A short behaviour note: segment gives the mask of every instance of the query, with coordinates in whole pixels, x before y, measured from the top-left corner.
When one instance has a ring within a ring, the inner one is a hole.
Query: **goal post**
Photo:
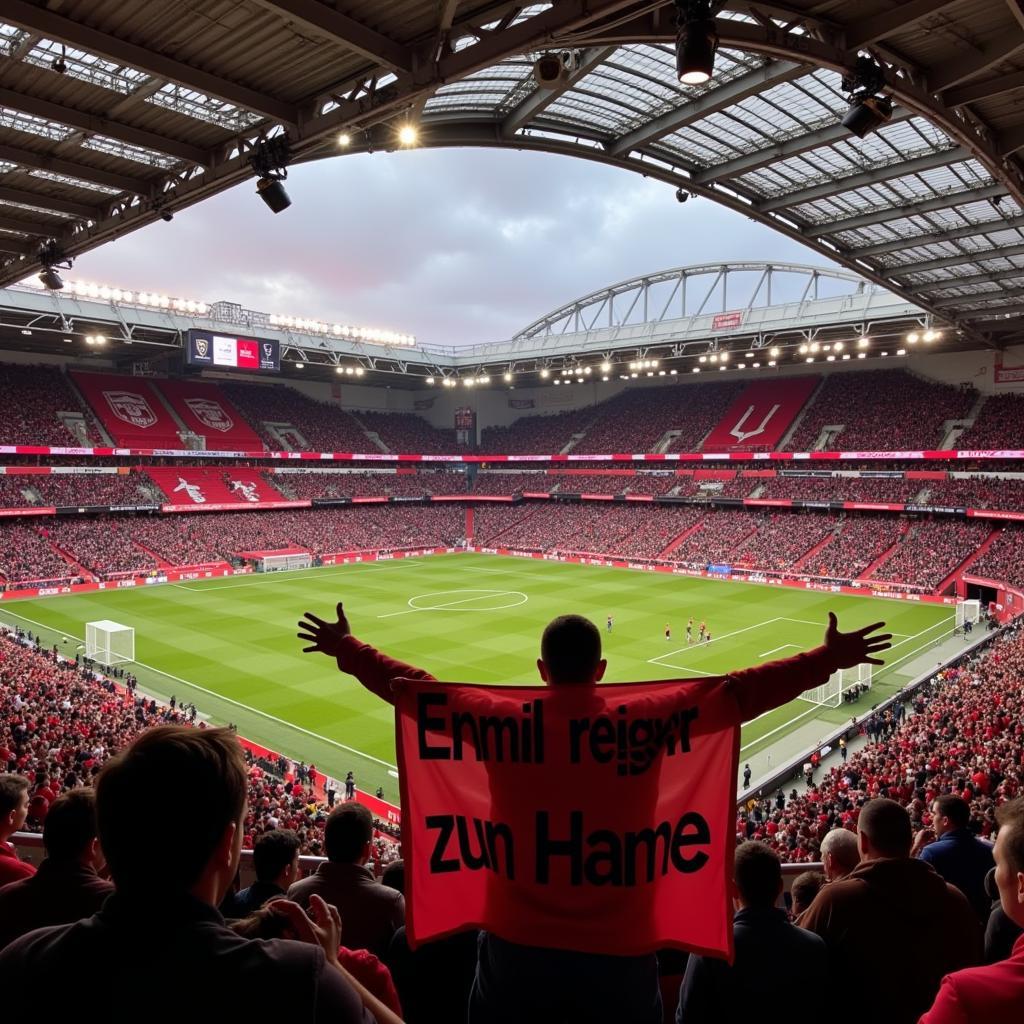
[[[963,600],[957,602],[955,610],[955,630],[961,630],[967,621],[973,625],[979,621],[981,613],[981,600],[973,599],[971,600]]]
[[[831,675],[826,683],[805,691],[799,695],[798,699],[824,707],[837,708],[841,706],[847,691],[858,685],[863,689],[870,689],[872,685],[872,666],[868,664],[860,664],[854,668],[836,671]]]
[[[134,661],[134,628],[109,620],[101,620],[86,623],[85,657],[107,666]]]

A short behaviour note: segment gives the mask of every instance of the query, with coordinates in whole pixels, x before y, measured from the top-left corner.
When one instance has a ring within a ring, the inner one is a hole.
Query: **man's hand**
[[[838,630],[836,613],[829,612],[829,623],[825,636],[825,646],[831,655],[837,668],[851,668],[863,663],[883,665],[884,661],[870,656],[888,649],[892,646],[890,642],[892,634],[887,633],[868,636],[884,626],[885,622],[877,622],[854,632],[843,633]]]
[[[286,918],[290,932],[296,940],[320,945],[324,952],[328,962],[337,967],[341,933],[341,920],[337,907],[327,904],[317,893],[310,896],[309,913],[305,912],[299,904],[283,898],[271,901],[268,905],[274,912]]]
[[[931,828],[926,828],[918,831],[915,836],[911,849],[910,856],[915,858],[919,857],[924,848],[932,843],[936,838],[935,832]]]
[[[321,652],[331,657],[337,657],[340,649],[340,640],[352,634],[343,609],[343,605],[340,601],[336,607],[338,618],[337,623],[327,623],[311,612],[305,612],[305,619],[298,623],[299,629],[304,631],[297,634],[298,638],[312,645],[303,648],[304,653]]]

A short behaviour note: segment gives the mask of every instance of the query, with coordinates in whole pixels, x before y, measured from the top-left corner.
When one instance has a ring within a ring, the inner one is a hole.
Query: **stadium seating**
[[[896,542],[904,526],[903,522],[892,516],[846,516],[835,539],[825,546],[802,570],[809,574],[838,579],[855,579]]]
[[[411,413],[358,411],[352,414],[368,431],[376,433],[389,451],[397,453],[412,453],[445,454],[464,450],[455,440],[454,430],[438,430],[420,416]]]
[[[137,546],[132,539],[135,523],[132,517],[110,517],[98,522],[87,519],[59,519],[49,526],[50,537],[61,549],[101,579],[108,579],[124,574],[141,575],[157,568],[157,560],[150,554]]]
[[[433,494],[458,494],[466,490],[465,474],[450,472],[412,472],[390,473],[386,472],[300,473],[274,473],[267,471],[263,475],[268,482],[287,497],[301,499],[353,497],[358,496],[387,496],[416,497]]]
[[[558,454],[570,441],[574,435],[584,432],[595,417],[594,406],[551,414],[523,416],[506,427],[485,427],[481,432],[480,448],[482,452],[490,454]],[[586,445],[578,450],[583,451]]]
[[[968,477],[929,482],[927,503],[933,505],[984,509],[1013,510],[1024,510],[1024,478],[1009,478],[1003,479],[991,476]]]
[[[755,481],[764,485],[758,497],[777,499],[800,499],[820,501],[843,501],[910,504],[929,482],[925,481],[878,477],[810,477],[778,476]]]
[[[474,494],[487,495],[509,495],[526,492],[531,493],[547,493],[553,486],[553,478],[543,471],[523,472],[486,471],[477,473],[472,490]]]
[[[168,449],[180,449],[185,447],[181,434],[181,430],[164,405],[150,379],[113,374],[72,371],[70,376],[118,447]]]
[[[877,739],[830,771],[805,793],[787,800],[781,810],[770,797],[762,802],[750,837],[769,843],[786,862],[818,861],[821,840],[834,826],[855,829],[860,809],[868,798],[883,795],[908,807],[914,831],[931,825],[930,806],[935,796],[953,792],[970,801],[973,827],[982,837],[995,838],[995,806],[1022,793],[1016,766],[1024,761],[1024,736],[1016,725],[1024,715],[1024,695],[1018,683],[1024,668],[1024,639],[1017,629],[995,642],[992,648],[962,667],[946,669],[912,701],[916,713],[900,724],[891,713],[872,717],[860,727]],[[746,819],[738,821],[739,835],[746,835]]]
[[[857,373],[838,373],[827,376],[786,447],[794,451],[815,450],[825,426],[843,425],[843,429],[831,439],[825,448],[846,451],[935,449],[942,443],[944,422],[966,418],[976,396],[974,392],[929,381],[902,370],[877,370]]]
[[[1018,587],[1024,587],[1024,530],[1018,527],[1012,526],[1006,528],[991,545],[968,569],[970,574],[1008,583]]]
[[[49,537],[50,525],[22,524],[12,520],[2,520],[0,524],[0,581],[8,587],[45,581],[49,583],[78,581],[82,573],[65,558],[55,551]]]
[[[972,426],[955,441],[958,449],[991,450],[1020,447],[1024,432],[1024,396],[1018,393],[987,396]]]
[[[269,502],[280,502],[287,499],[257,470],[240,467],[204,467],[170,466],[166,467],[152,467],[147,470],[147,475],[167,497],[168,502],[181,506],[248,502],[252,503]]]
[[[0,444],[41,445],[71,447],[102,444],[93,416],[83,405],[61,370],[50,366],[32,366],[4,363],[0,369]],[[80,438],[67,429],[60,418],[62,412],[75,414],[81,418],[87,434]]]
[[[894,581],[926,590],[932,590],[969,555],[978,548],[992,530],[989,523],[977,520],[953,521],[936,518],[915,524],[905,535],[894,555],[885,562],[870,578]]]
[[[266,447],[238,410],[234,408],[220,387],[215,382],[187,379],[160,379],[153,381],[156,388],[188,430],[204,438],[206,450],[234,451],[257,451]]]
[[[141,474],[133,472],[125,474],[43,474],[0,476],[0,506],[11,508],[35,505],[53,506],[122,505],[152,504],[154,498],[144,490],[144,479]],[[25,488],[35,492],[35,497],[30,501],[23,496]]]

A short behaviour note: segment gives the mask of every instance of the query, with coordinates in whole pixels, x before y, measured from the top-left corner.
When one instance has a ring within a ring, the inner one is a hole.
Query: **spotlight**
[[[257,193],[263,201],[273,213],[277,214],[290,207],[291,201],[280,179],[266,177],[261,177],[257,182]]]
[[[258,176],[257,185],[257,193],[270,210],[276,214],[286,209],[292,204],[282,182],[287,178],[287,167],[290,161],[290,143],[286,133],[268,138],[262,139],[254,149],[249,158],[250,165]]]
[[[699,363],[705,363],[707,360],[707,356],[703,355],[701,355],[698,360]]]
[[[295,365],[295,369],[300,370],[304,369],[304,363],[300,362],[298,362],[293,365]]]
[[[906,355],[906,349],[900,348],[902,349],[897,350],[897,354],[898,356],[902,356]]]
[[[348,147],[351,143],[351,138],[350,134],[346,132],[343,132],[338,135],[337,141],[338,145],[343,148]]]
[[[541,55],[536,61],[533,68],[534,79],[539,87],[545,89],[553,89],[559,86],[567,77],[567,69],[559,53],[548,52]]]
[[[680,82],[687,85],[700,85],[709,81],[713,73],[718,41],[715,21],[711,14],[709,0],[677,0],[677,21],[676,60],[677,76]]]
[[[730,355],[728,351],[723,351],[720,356],[720,360],[723,362],[728,362]]]
[[[861,336],[858,340],[857,344],[859,349],[866,349],[869,345],[869,338],[865,336]]]
[[[418,132],[415,126],[409,123],[405,123],[400,128],[398,134],[398,138],[401,145],[407,147],[411,147],[416,144],[418,137]]]
[[[919,333],[913,331],[907,334],[906,341],[910,344],[916,344],[919,339]]]
[[[50,290],[60,290],[64,288],[64,283],[59,273],[53,267],[47,266],[41,271],[38,276],[44,287]]]
[[[336,366],[335,369],[336,374],[343,375],[345,371],[343,367],[341,366]]]
[[[699,367],[693,367],[691,371],[691,372],[695,374],[699,374],[701,372]]]
[[[931,343],[939,337],[938,333],[930,329],[926,330],[922,336],[922,340],[926,343]]]
[[[687,202],[690,197],[690,193],[681,187],[676,190],[675,197],[677,202],[681,204]]]
[[[849,107],[841,122],[846,129],[859,138],[863,138],[872,131],[890,120],[893,112],[893,102],[891,98],[880,94],[886,83],[884,69],[872,58],[860,56],[852,73],[842,78],[842,90],[849,95]]]
[[[505,372],[503,378],[505,382],[511,382],[513,378],[512,374],[509,372]]]
[[[540,371],[540,377],[543,379],[547,379],[549,376],[549,370],[545,368]]]
[[[361,366],[355,368],[355,376],[360,377],[364,376],[364,370]]]
[[[859,352],[858,355],[858,359],[865,359],[867,354],[864,352]]]
[[[434,378],[435,377],[429,376],[425,378],[425,383],[428,385],[433,385],[434,383]]]
[[[600,368],[603,373],[607,373],[610,371],[611,367],[610,363],[606,361],[601,364]]]
[[[798,350],[799,354],[804,355],[808,352],[808,345],[805,343],[800,345]]]

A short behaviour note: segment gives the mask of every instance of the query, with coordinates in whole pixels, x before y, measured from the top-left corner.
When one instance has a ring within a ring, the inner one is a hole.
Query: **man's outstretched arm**
[[[423,670],[391,658],[352,636],[350,627],[341,602],[336,607],[338,618],[337,623],[328,623],[309,611],[305,613],[305,618],[298,623],[299,629],[298,638],[311,645],[303,648],[303,653],[318,652],[336,659],[339,670],[357,678],[359,682],[376,695],[389,703],[394,704],[393,681],[400,678],[435,681],[435,677]]]
[[[879,634],[875,631],[885,626],[884,622],[878,622],[851,633],[842,633],[838,630],[836,615],[830,611],[829,623],[822,646],[794,657],[733,673],[728,676],[730,688],[739,709],[741,721],[746,722],[769,710],[787,703],[806,690],[825,683],[834,671],[863,663],[882,665],[884,661],[872,656],[890,648],[891,634]]]

